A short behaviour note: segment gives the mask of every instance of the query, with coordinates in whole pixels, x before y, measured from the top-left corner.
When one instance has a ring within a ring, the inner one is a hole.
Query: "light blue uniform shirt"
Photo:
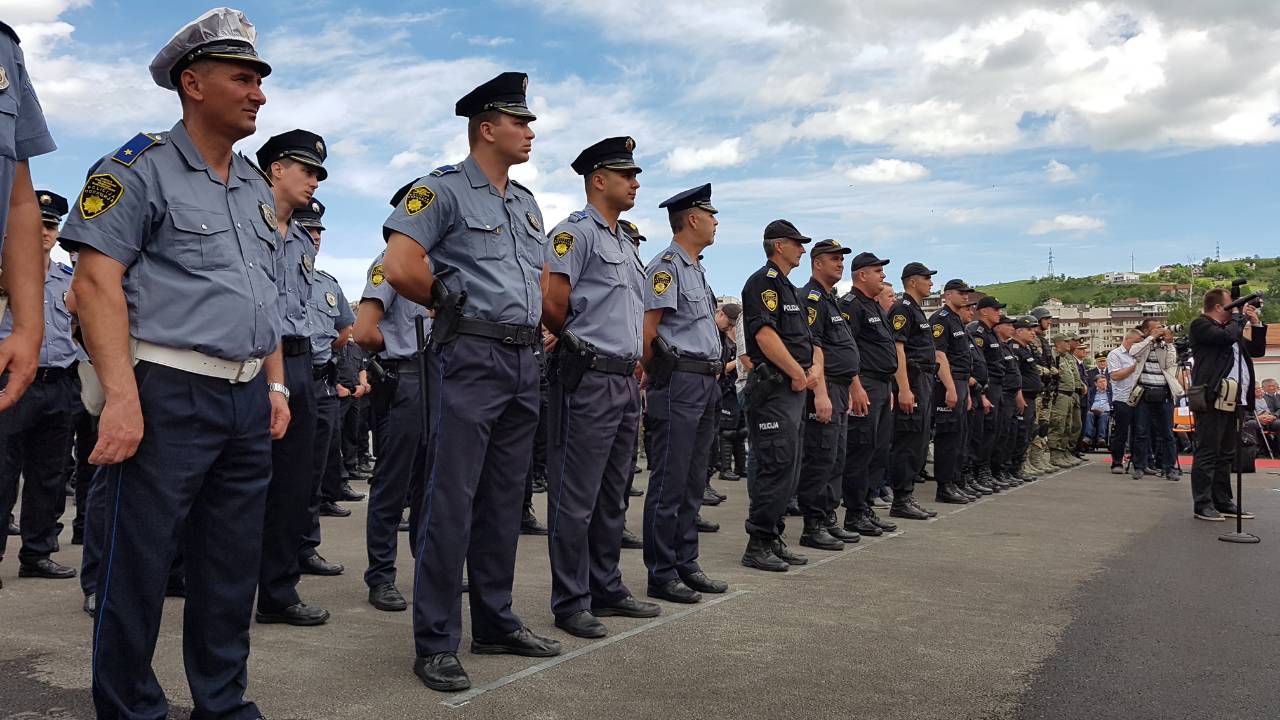
[[[4,86],[0,91],[0,246],[3,242],[3,231],[6,226],[17,163],[55,150],[56,146],[48,130],[42,110],[26,70],[24,56],[9,26],[0,23],[0,85]]]
[[[284,244],[282,309],[283,313],[282,336],[304,337],[312,335],[314,330],[309,324],[309,310],[314,286],[317,281],[314,262],[316,252],[314,242],[309,232],[296,222],[290,222],[289,233]]]
[[[432,320],[428,318],[426,308],[399,295],[385,279],[383,267],[385,251],[375,259],[368,272],[366,285],[361,300],[371,299],[381,302],[384,313],[378,327],[384,340],[384,350],[376,354],[380,358],[394,360],[410,359],[417,350],[415,318],[420,315],[424,317],[426,333],[430,335]]]
[[[715,320],[716,298],[707,283],[702,265],[691,259],[682,247],[674,242],[651,261],[646,268],[645,310],[665,309],[658,326],[658,336],[679,352],[681,357],[711,360],[719,360],[721,351],[719,333]]]
[[[337,279],[321,270],[316,270],[314,274],[315,283],[312,287],[311,300],[308,306],[311,322],[312,357],[313,365],[320,366],[329,362],[333,358],[332,342],[337,339],[340,331],[354,324],[355,317]]]
[[[565,275],[571,286],[565,329],[594,346],[600,354],[625,360],[638,360],[642,355],[644,302],[643,297],[644,267],[634,246],[620,227],[610,230],[607,223],[594,207],[587,205],[585,209],[572,214],[549,233],[546,260],[550,272]]]
[[[66,295],[71,286],[72,268],[52,261],[45,277],[44,288],[44,337],[40,348],[39,367],[67,368],[79,358],[78,347],[73,341],[72,330],[72,317],[66,306]],[[12,334],[12,315],[6,311],[0,326],[0,340],[7,338]]]
[[[541,295],[540,280],[546,245],[541,212],[530,190],[510,179],[504,198],[492,185],[471,156],[458,165],[439,168],[417,180],[385,222],[385,230],[399,232],[417,241],[428,253],[435,278],[452,292],[466,291],[467,298],[462,315],[488,321],[536,327],[541,319]]]
[[[97,250],[125,266],[123,285],[128,307],[130,333],[134,338],[167,347],[191,350],[233,361],[266,356],[275,350],[281,335],[280,297],[283,292],[283,241],[275,225],[274,198],[266,180],[244,156],[233,153],[227,183],[204,162],[181,120],[166,134],[152,135],[153,145],[142,135],[97,164],[60,234],[62,238]]]

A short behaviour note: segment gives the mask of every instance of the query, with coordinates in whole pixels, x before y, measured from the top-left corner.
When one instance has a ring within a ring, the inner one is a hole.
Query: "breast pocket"
[[[694,317],[699,315],[708,313],[708,293],[703,287],[693,286],[695,287],[682,288],[680,292],[681,303],[686,307],[682,309],[682,312],[686,311]]]
[[[621,252],[597,245],[594,250],[594,254],[598,260],[602,271],[602,276],[611,285],[622,285],[626,283],[626,273],[625,257]]]
[[[0,94],[0,156],[12,159],[16,157],[16,127],[18,107],[14,93],[18,88],[12,87]]]
[[[466,239],[477,259],[500,260],[508,257],[511,240],[507,233],[506,218],[499,216],[468,216],[463,218],[466,228]]]
[[[549,240],[542,232],[526,226],[524,230],[523,236],[518,236],[520,240],[520,249],[523,258],[526,263],[540,272],[546,258],[546,246]]]
[[[188,270],[197,271],[209,271],[229,268],[239,259],[240,253],[235,237],[230,231],[230,220],[222,214],[196,208],[170,207],[169,214],[173,227],[172,248],[170,252],[176,261]]]

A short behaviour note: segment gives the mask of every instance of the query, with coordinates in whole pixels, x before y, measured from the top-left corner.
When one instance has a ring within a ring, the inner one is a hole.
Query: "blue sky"
[[[630,4],[569,0],[453,4],[424,2],[276,2],[239,4],[258,28],[260,52],[273,66],[257,134],[239,146],[250,154],[271,134],[301,126],[326,136],[331,175],[316,195],[330,208],[320,266],[334,272],[350,294],[358,294],[365,265],[379,250],[387,196],[402,183],[465,155],[465,123],[451,112],[456,98],[504,69],[529,72],[531,101],[539,116],[533,161],[513,174],[534,189],[550,225],[583,204],[580,182],[567,165],[581,148],[606,136],[632,135],[644,170],[637,207],[629,215],[651,239],[641,254],[656,255],[669,239],[659,201],[682,189],[712,181],[722,226],[705,260],[715,290],[737,295],[746,276],[762,262],[759,239],[766,222],[784,216],[814,238],[830,237],[893,260],[889,275],[912,259],[977,284],[1041,275],[1051,246],[1057,271],[1075,275],[1129,268],[1131,252],[1138,270],[1210,255],[1219,241],[1224,256],[1272,254],[1280,111],[1280,12],[1275,3],[1223,0],[1211,9],[1191,0],[1042,4],[1006,1],[858,3],[839,0],[654,0]],[[0,0],[0,16],[17,26],[60,151],[32,164],[37,184],[74,197],[90,164],[140,131],[166,130],[178,117],[177,98],[151,84],[145,66],[175,30],[211,6],[202,3]]]

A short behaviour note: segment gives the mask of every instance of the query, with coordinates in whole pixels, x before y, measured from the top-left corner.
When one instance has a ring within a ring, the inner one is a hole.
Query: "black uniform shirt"
[[[929,321],[915,300],[905,294],[893,307],[890,313],[895,342],[903,342],[906,361],[909,365],[929,371],[935,370],[937,366],[935,352],[936,348],[934,338],[931,333]]]
[[[1022,383],[1019,361],[1014,352],[1012,345],[1013,341],[1001,342],[997,340],[997,346],[1000,351],[1000,363],[1002,375],[1000,380],[1002,389],[1008,392],[1014,392],[1021,389]]]
[[[971,373],[973,364],[969,339],[963,323],[957,314],[948,308],[944,307],[933,314],[928,321],[931,327],[931,333],[937,348],[946,354],[952,375],[966,377]]]
[[[837,306],[848,323],[850,331],[858,347],[862,371],[890,375],[896,372],[897,360],[894,337],[883,309],[875,299],[867,297],[856,288],[839,299]]]
[[[824,372],[829,378],[851,379],[860,372],[860,355],[847,320],[840,312],[834,293],[825,290],[816,280],[811,279],[801,290],[802,301],[805,305],[806,317],[814,344],[822,348],[824,360]]]
[[[743,289],[743,299],[744,328],[747,334],[746,343],[747,354],[754,365],[759,365],[769,362],[757,343],[756,333],[767,325],[775,330],[791,355],[802,368],[808,369],[812,364],[812,348],[816,344],[811,337],[805,311],[801,304],[798,291],[783,272],[770,260],[766,265],[749,277]]]
[[[972,321],[965,325],[965,331],[969,346],[969,354],[971,365],[971,374],[979,385],[985,387],[990,381],[990,377],[987,360],[985,354],[980,348],[977,339],[981,323],[977,321]],[[981,344],[985,345],[985,341]]]
[[[1040,392],[1043,388],[1041,376],[1041,366],[1038,360],[1038,354],[1035,349],[1021,344],[1015,340],[1010,340],[1009,346],[1018,362],[1021,373],[1021,389],[1025,392]]]
[[[1006,366],[1005,359],[1006,351],[993,328],[988,327],[980,321],[975,321],[976,326],[972,334],[973,340],[978,349],[982,353],[988,373],[988,384],[1001,385]]]

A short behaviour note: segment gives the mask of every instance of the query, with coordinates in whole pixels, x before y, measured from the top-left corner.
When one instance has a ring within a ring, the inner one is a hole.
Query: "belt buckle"
[[[257,374],[263,362],[261,358],[252,358],[240,364],[236,376],[230,381],[233,383],[243,383],[252,380]]]

